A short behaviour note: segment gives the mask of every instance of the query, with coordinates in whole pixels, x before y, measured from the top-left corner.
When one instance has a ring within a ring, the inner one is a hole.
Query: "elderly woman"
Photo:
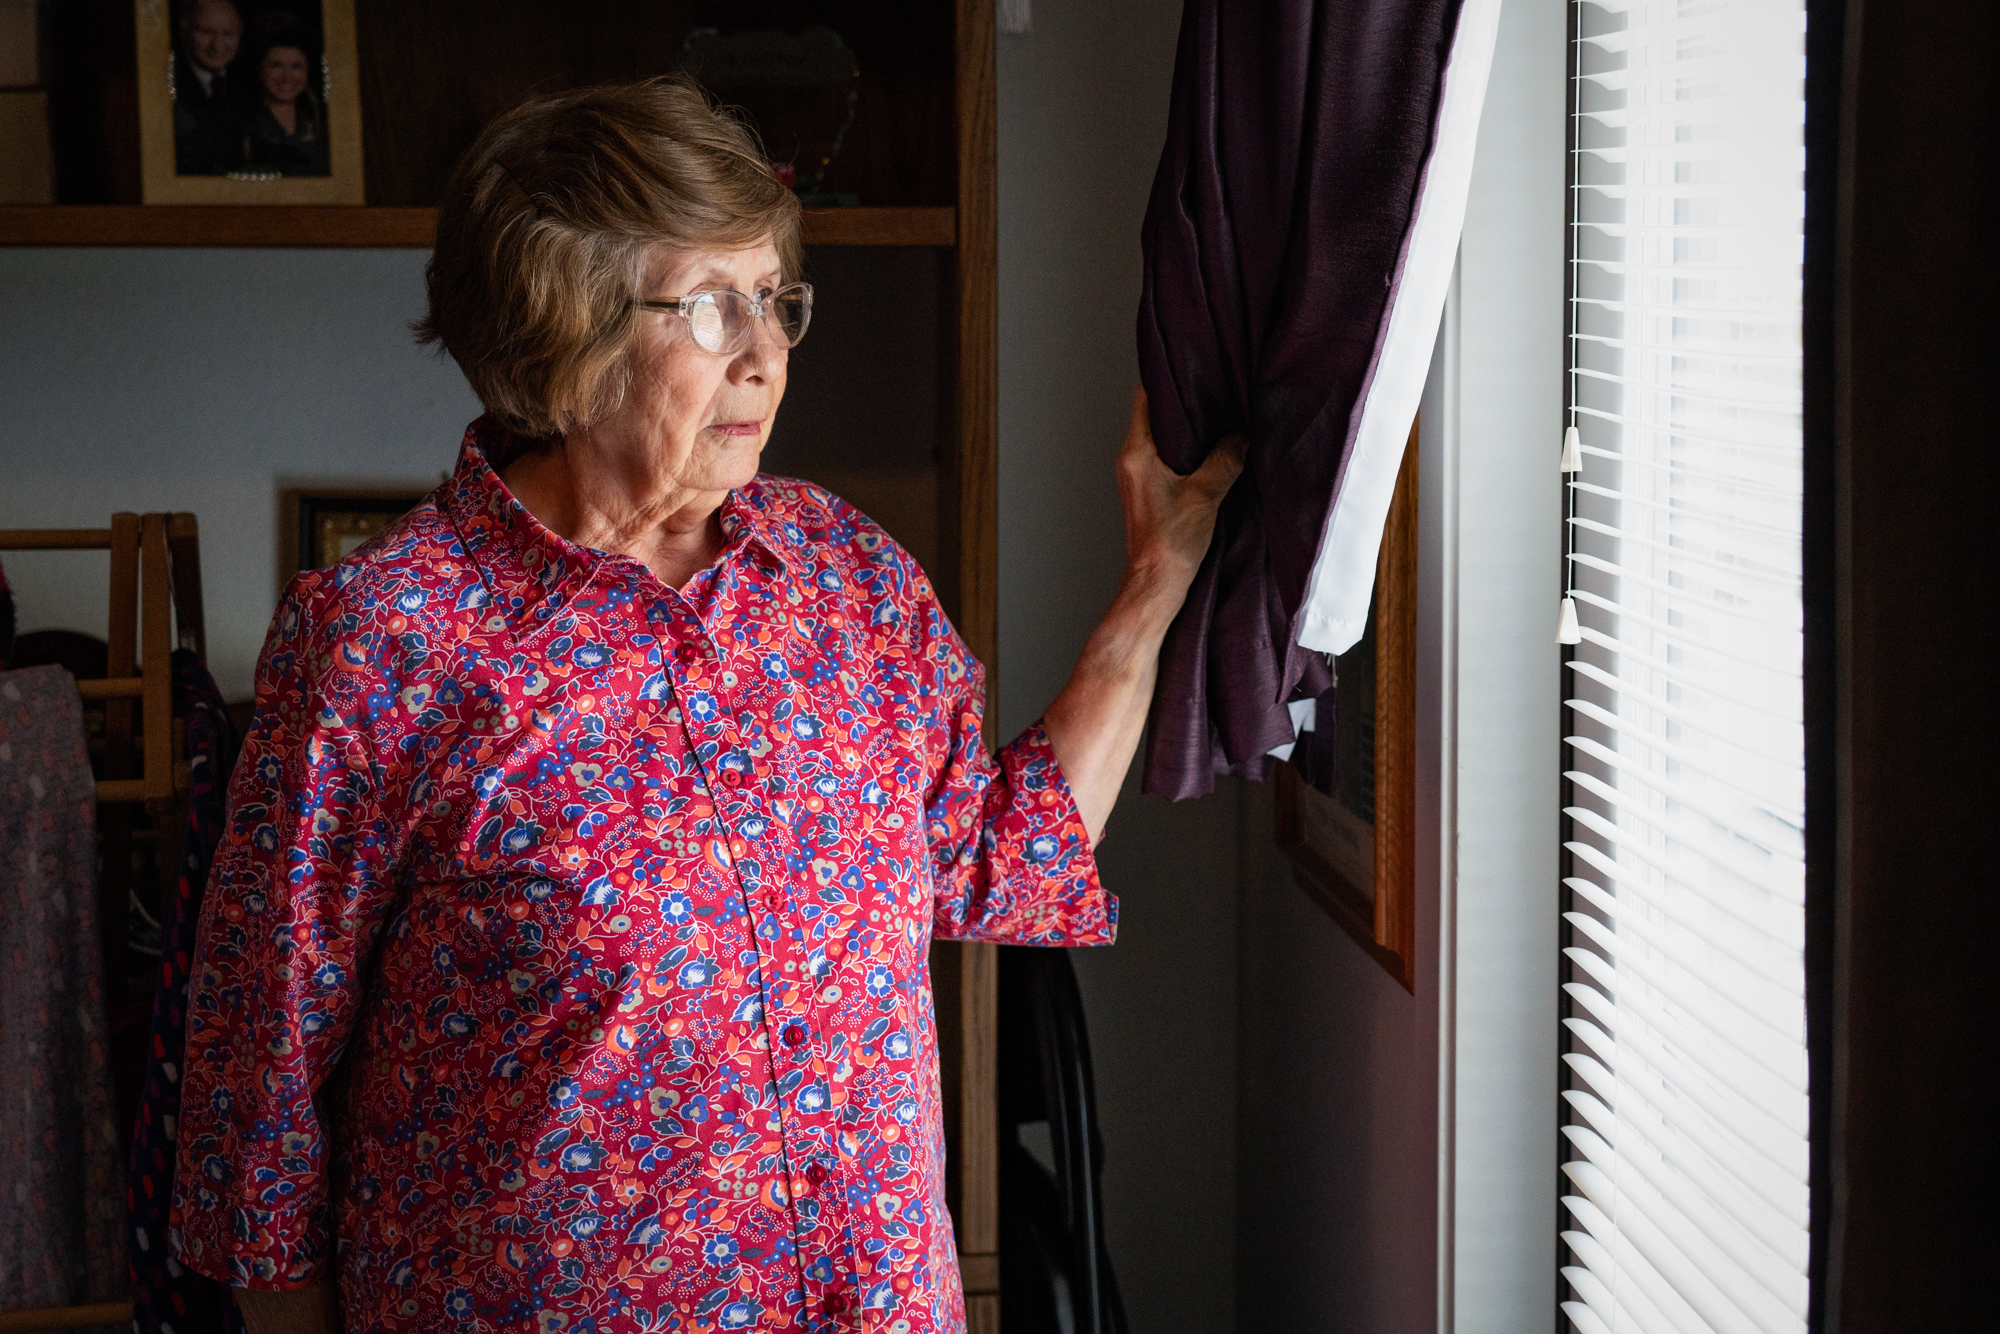
[[[483,401],[450,480],[395,527],[335,568],[299,575],[275,619],[209,896],[191,992],[174,1240],[181,1263],[234,1285],[252,1330],[960,1330],[964,1316],[945,1196],[935,1023],[926,960],[934,937],[1067,946],[1110,942],[1117,914],[1091,854],[1138,741],[1163,634],[1191,581],[1235,461],[1180,479],[1156,461],[1138,403],[1119,471],[1131,555],[1116,601],[1047,715],[994,757],[981,743],[983,672],[948,622],[922,569],[878,527],[823,489],[757,471],[813,301],[800,273],[799,210],[747,134],[683,84],[662,81],[537,99],[492,123],[459,167],[442,207],[422,335],[448,348]]]

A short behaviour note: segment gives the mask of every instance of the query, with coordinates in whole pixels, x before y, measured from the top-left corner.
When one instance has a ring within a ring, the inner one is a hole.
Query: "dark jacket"
[[[245,116],[234,86],[244,80],[232,70],[219,74],[206,90],[187,57],[177,53],[174,62],[174,131],[177,175],[224,175],[242,167]]]

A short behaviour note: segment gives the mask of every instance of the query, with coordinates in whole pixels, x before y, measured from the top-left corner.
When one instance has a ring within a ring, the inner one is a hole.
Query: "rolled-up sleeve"
[[[394,900],[383,799],[384,772],[362,730],[370,705],[362,689],[348,685],[362,645],[341,641],[329,583],[307,574],[294,583],[276,617],[259,665],[254,719],[232,781],[227,822],[206,893],[191,980],[173,1217],[175,1254],[189,1268],[239,1286],[282,1289],[310,1283],[330,1253],[329,1189],[331,1137],[315,1100],[335,1068],[354,1022],[370,955]]]
[[[944,686],[938,728],[944,737],[945,758],[927,800],[927,827],[935,884],[933,932],[937,938],[1048,946],[1103,945],[1115,940],[1118,902],[1101,885],[1089,835],[1041,722],[1037,721],[994,756],[982,736],[985,689],[983,670],[939,611],[920,618],[932,628],[920,648]]]

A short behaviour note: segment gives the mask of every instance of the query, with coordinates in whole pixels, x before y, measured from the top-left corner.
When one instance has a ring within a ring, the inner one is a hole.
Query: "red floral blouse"
[[[1073,799],[1039,725],[993,757],[981,745],[982,675],[916,563],[875,525],[821,488],[762,475],[723,504],[724,556],[676,592],[633,559],[579,548],[545,529],[512,498],[485,458],[498,433],[481,419],[469,431],[455,475],[413,513],[335,568],[299,575],[278,612],[259,668],[255,720],[235,774],[193,971],[174,1218],[177,1256],[195,1270],[244,1286],[287,1289],[318,1280],[335,1253],[348,1331],[961,1330],[965,1318],[945,1197],[935,1018],[926,957],[933,937],[1058,945],[1109,943],[1116,924]]]

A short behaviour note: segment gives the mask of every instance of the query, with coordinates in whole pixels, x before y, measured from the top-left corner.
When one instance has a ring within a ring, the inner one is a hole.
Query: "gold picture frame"
[[[136,0],[142,198],[146,204],[253,205],[364,205],[359,74],[354,0],[207,0],[209,13],[235,12],[238,38],[226,58],[216,62],[225,85],[233,85],[235,97],[205,98],[218,72],[196,68],[195,40],[183,0]],[[296,48],[304,82],[291,102],[293,126],[263,125],[265,100],[248,95],[268,88],[252,65],[257,46]],[[228,148],[240,138],[241,150]]]
[[[1415,992],[1415,696],[1417,469],[1417,435],[1413,427],[1397,480],[1379,554],[1370,633],[1356,649],[1372,650],[1372,661],[1363,665],[1372,681],[1373,718],[1333,720],[1372,751],[1372,779],[1365,802],[1335,800],[1305,783],[1289,762],[1277,765],[1275,796],[1275,840],[1293,861],[1299,883],[1404,989]],[[1356,813],[1356,805],[1368,811],[1372,820]]]

